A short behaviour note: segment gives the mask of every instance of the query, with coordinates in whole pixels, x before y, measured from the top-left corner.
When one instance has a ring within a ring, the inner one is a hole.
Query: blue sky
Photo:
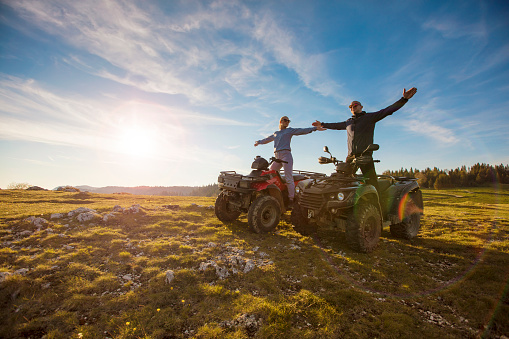
[[[377,172],[389,169],[438,167],[444,170],[477,163],[509,164],[509,4],[505,1],[184,1],[79,1],[1,0],[0,9],[0,188],[21,181],[51,189],[59,185],[124,186],[208,185],[215,182],[221,169],[248,173],[254,156],[272,157],[272,143],[254,148],[254,142],[276,131],[281,115],[290,116],[292,127],[309,127],[313,121],[340,122],[350,117],[348,105],[353,99],[361,101],[366,111],[376,111],[398,101],[404,88],[418,87],[418,92],[402,109],[376,124],[375,142],[379,144]],[[346,132],[329,130],[292,138],[292,148],[296,169],[331,173],[333,166],[316,163],[325,144],[338,159],[346,157]]]

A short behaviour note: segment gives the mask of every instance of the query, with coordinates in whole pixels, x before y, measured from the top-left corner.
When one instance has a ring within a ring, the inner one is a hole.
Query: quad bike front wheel
[[[275,229],[279,223],[281,215],[281,208],[279,203],[276,198],[269,195],[262,195],[255,199],[255,200],[251,205],[248,212],[248,222],[251,229],[256,233],[264,233],[269,232]]]
[[[348,219],[346,229],[346,239],[349,246],[356,251],[367,253],[372,252],[378,244],[382,227],[380,214],[377,208],[371,203],[363,202],[360,205]]]
[[[232,222],[236,220],[239,216],[241,212],[233,207],[228,201],[228,197],[222,191],[216,199],[215,206],[215,213],[218,219],[224,223]]]
[[[404,215],[401,223],[394,224],[390,226],[390,231],[393,236],[399,238],[410,240],[416,237],[420,229],[420,224],[421,212],[417,205],[413,199],[413,194],[409,194],[409,198],[405,206],[404,211]]]

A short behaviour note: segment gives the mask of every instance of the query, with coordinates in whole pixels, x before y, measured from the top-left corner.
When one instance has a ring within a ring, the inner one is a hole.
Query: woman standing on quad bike
[[[289,118],[286,116],[280,117],[279,126],[279,130],[274,132],[274,133],[266,138],[256,141],[254,146],[258,146],[260,144],[266,144],[274,140],[274,148],[275,158],[284,161],[284,163],[277,162],[273,162],[269,169],[279,171],[283,166],[285,178],[287,183],[289,203],[288,208],[292,208],[295,190],[295,186],[293,178],[293,158],[290,147],[291,139],[294,135],[304,135],[319,130],[321,131],[325,129],[320,127],[300,128],[294,128],[288,127],[290,122]]]

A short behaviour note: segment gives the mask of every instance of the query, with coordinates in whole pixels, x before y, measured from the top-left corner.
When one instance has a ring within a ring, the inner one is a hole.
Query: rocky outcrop
[[[34,191],[47,191],[49,190],[38,186],[32,186],[30,187],[25,190]]]
[[[235,247],[231,247],[227,245],[221,254],[204,262],[201,262],[198,269],[202,271],[213,269],[219,279],[224,279],[229,276],[241,273],[247,273],[256,268],[274,264],[271,260],[263,259],[269,255],[263,252],[257,252],[258,248],[255,247],[252,251],[256,253],[251,257],[247,256],[244,250]],[[215,243],[209,243],[208,247],[215,247]]]

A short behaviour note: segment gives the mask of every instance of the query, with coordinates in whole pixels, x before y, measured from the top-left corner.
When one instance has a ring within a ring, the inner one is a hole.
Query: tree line
[[[217,184],[209,184],[209,185],[197,187],[192,191],[188,194],[191,196],[197,196],[214,197],[218,195],[220,191]]]
[[[478,163],[470,167],[463,166],[452,170],[441,170],[436,167],[423,170],[413,169],[408,170],[402,168],[396,171],[386,171],[382,173],[385,175],[398,176],[416,178],[421,187],[438,189],[460,187],[484,186],[489,184],[498,183],[509,184],[509,166],[504,164],[494,166],[482,163]]]
[[[403,177],[416,178],[421,187],[438,189],[460,187],[484,186],[495,183],[509,184],[509,165],[502,164],[493,166],[488,164],[478,163],[470,167],[463,166],[452,170],[441,170],[436,167],[421,170],[410,168],[410,170],[401,168],[400,170],[394,171],[387,170],[382,174],[398,177]],[[121,187],[116,187],[94,188],[87,186],[80,187],[81,190],[86,187],[85,191],[89,191],[99,193],[113,193],[119,191],[135,194],[172,196],[198,196],[213,197],[219,195],[219,189],[217,184],[210,184],[205,186],[195,187],[180,186],[164,187],[153,187],[143,186],[131,188]],[[26,189],[32,186],[27,183],[12,183],[6,188],[11,189]]]

